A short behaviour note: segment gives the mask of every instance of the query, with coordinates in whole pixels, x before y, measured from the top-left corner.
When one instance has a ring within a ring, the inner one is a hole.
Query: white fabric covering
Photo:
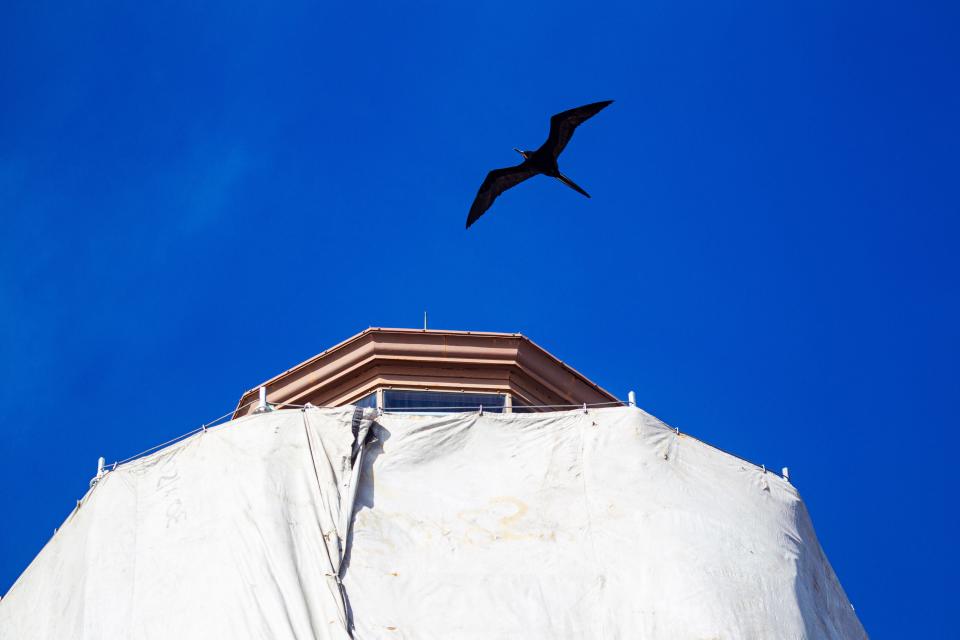
[[[794,488],[782,478],[672,430],[641,410],[626,408],[516,415],[380,416],[355,474],[351,468],[353,407],[338,409],[286,410],[239,419],[121,467],[101,478],[0,603],[0,638],[347,638],[352,617],[354,638],[863,638],[867,637],[817,541],[808,515]],[[352,494],[357,494],[351,536],[346,540]],[[338,573],[350,608],[345,611]]]
[[[350,475],[352,406],[341,410],[283,411],[243,418],[195,436],[107,473],[92,489],[0,603],[0,639],[15,639],[258,638],[348,638],[345,613],[336,576],[340,563],[340,494]]]

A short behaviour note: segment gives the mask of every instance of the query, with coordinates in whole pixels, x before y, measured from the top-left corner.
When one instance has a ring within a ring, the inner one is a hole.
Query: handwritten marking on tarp
[[[166,517],[166,523],[165,527],[169,529],[172,524],[177,524],[186,519],[186,512],[180,497],[179,474],[175,459],[177,455],[173,454],[166,458],[160,466],[160,476],[157,481],[156,488],[166,505],[164,512]]]

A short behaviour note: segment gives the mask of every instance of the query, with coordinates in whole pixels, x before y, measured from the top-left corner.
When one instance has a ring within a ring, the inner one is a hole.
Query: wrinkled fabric
[[[808,515],[794,487],[778,476],[679,433],[638,409],[618,408],[543,414],[464,414],[443,417],[384,415],[374,431],[380,442],[367,453],[358,491],[349,559],[344,582],[352,606],[356,638],[577,638],[730,639],[859,638],[867,637],[818,543]]]
[[[478,638],[863,638],[867,637],[816,539],[810,519],[794,487],[782,478],[667,427],[639,409],[622,408],[535,414],[382,415],[347,408],[286,410],[240,418],[122,466],[102,476],[0,603],[0,639],[279,638],[283,639]]]
[[[191,437],[154,454],[119,467],[101,478],[0,602],[0,639],[26,639],[295,638],[348,639],[346,611],[338,577],[347,532],[339,528],[342,496],[350,489],[353,407],[334,410],[280,411],[242,418]]]

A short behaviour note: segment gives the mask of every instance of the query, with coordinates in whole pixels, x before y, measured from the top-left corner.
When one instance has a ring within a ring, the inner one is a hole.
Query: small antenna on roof
[[[426,331],[428,327],[428,317],[426,309],[424,312],[423,330]]]

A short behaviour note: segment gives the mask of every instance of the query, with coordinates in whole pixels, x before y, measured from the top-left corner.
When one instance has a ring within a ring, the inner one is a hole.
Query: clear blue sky
[[[99,455],[121,459],[230,410],[243,390],[369,326],[419,326],[426,308],[433,327],[523,332],[613,392],[635,389],[642,407],[693,435],[768,467],[790,466],[826,552],[873,638],[948,637],[958,567],[956,518],[960,327],[958,272],[960,105],[956,3],[792,3],[502,3],[366,4],[358,11],[337,3],[283,4],[13,2],[0,9],[0,478],[0,593],[8,589],[84,492]],[[462,226],[485,171],[518,161],[511,148],[539,146],[553,112],[609,97],[617,102],[581,128],[561,158],[561,168],[595,196],[589,201],[551,179],[537,178],[504,195],[468,233]]]

